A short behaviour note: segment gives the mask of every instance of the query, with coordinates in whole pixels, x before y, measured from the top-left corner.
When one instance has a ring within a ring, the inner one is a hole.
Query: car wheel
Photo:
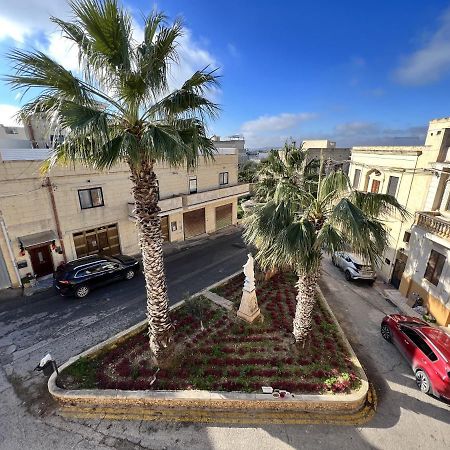
[[[131,269],[127,271],[125,275],[125,279],[130,280],[135,277],[135,271]]]
[[[416,382],[419,388],[423,393],[428,394],[431,392],[431,384],[427,374],[422,370],[417,370],[416,373]]]
[[[90,290],[88,286],[84,285],[82,285],[77,288],[75,292],[75,296],[78,298],[83,298],[87,296],[89,294]]]
[[[348,281],[352,281],[352,277],[349,271],[347,271],[349,270],[345,271],[345,279]]]
[[[382,324],[381,327],[381,334],[384,339],[389,342],[393,341],[392,340],[392,337],[390,329],[387,324]]]

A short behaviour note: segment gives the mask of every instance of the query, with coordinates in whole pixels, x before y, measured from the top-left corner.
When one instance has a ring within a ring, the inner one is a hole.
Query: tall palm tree
[[[205,96],[208,90],[217,85],[217,75],[206,68],[196,72],[178,89],[171,91],[168,82],[169,71],[178,61],[177,40],[183,33],[183,27],[179,19],[169,26],[163,13],[154,12],[145,18],[143,42],[136,42],[133,36],[132,17],[114,0],[77,0],[70,3],[74,18],[70,22],[55,18],[51,18],[60,28],[64,36],[74,44],[79,52],[80,76],[69,71],[40,51],[13,50],[9,55],[15,74],[6,77],[12,87],[18,89],[38,88],[37,96],[22,107],[21,114],[26,118],[38,112],[48,120],[68,130],[65,142],[54,147],[51,161],[80,162],[98,169],[106,169],[119,162],[126,162],[130,169],[136,216],[146,284],[150,347],[155,356],[171,342],[172,325],[169,319],[167,289],[164,270],[159,212],[157,179],[154,171],[155,163],[164,163],[174,166],[194,167],[200,155],[206,158],[213,157],[214,145],[206,136],[204,120],[217,114],[219,108]]]
[[[306,152],[296,147],[294,143],[286,143],[282,151],[274,150],[270,151],[267,159],[261,162],[257,172],[258,178],[256,189],[256,197],[262,201],[266,201],[273,198],[277,186],[280,181],[286,182],[313,191],[316,189],[317,177],[319,170],[319,163],[315,160],[307,161]]]
[[[316,192],[312,192],[286,180],[278,180],[273,198],[253,209],[252,214],[245,219],[246,225],[244,236],[247,242],[257,247],[256,259],[262,267],[267,269],[280,268],[293,270],[298,274],[296,311],[293,323],[293,333],[296,342],[305,342],[312,326],[312,315],[323,253],[350,249],[375,265],[379,262],[388,242],[388,234],[383,221],[389,215],[397,213],[404,217],[409,214],[391,195],[361,192],[352,189],[348,177],[340,171],[323,176],[319,175]]]

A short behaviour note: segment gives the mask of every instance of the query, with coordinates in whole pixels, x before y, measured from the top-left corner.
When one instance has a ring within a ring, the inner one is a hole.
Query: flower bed
[[[158,371],[151,364],[147,335],[143,332],[130,338],[116,347],[105,352],[93,359],[81,358],[65,369],[58,379],[58,386],[68,389],[88,388],[134,390],[176,390],[197,389],[215,391],[261,392],[261,386],[269,386],[298,394],[307,393],[348,392],[359,387],[360,379],[345,346],[340,340],[337,328],[325,307],[318,300],[314,312],[314,327],[309,344],[304,347],[293,345],[292,324],[296,302],[295,277],[288,274],[280,274],[268,281],[261,282],[257,292],[259,304],[264,317],[264,322],[250,325],[237,318],[235,313],[226,311],[202,297],[192,299],[181,307],[171,312],[176,328],[175,339],[175,349],[173,356],[163,361]],[[238,284],[242,277],[238,276],[219,287],[221,295],[233,300],[242,292]]]

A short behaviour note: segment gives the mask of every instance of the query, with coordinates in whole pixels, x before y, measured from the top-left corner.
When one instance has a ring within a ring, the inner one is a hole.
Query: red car
[[[416,318],[397,314],[384,316],[381,326],[381,334],[384,339],[395,344],[398,349],[411,365],[415,375],[418,387],[425,393],[431,393],[450,401],[450,336],[442,330]]]

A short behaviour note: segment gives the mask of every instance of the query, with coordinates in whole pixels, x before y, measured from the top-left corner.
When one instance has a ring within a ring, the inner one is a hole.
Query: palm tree
[[[256,197],[262,201],[266,201],[274,197],[276,188],[280,181],[287,182],[313,192],[316,188],[319,165],[316,160],[307,161],[306,152],[296,147],[294,143],[290,144],[286,143],[282,151],[271,150],[267,159],[261,162],[257,173],[258,179],[256,187]]]
[[[257,249],[256,259],[264,269],[281,268],[294,271],[298,274],[296,314],[293,323],[293,333],[296,342],[305,342],[312,327],[312,316],[323,253],[350,249],[375,265],[379,262],[388,242],[388,234],[382,218],[397,213],[404,217],[408,215],[407,211],[390,195],[352,190],[348,177],[340,171],[323,176],[319,173],[316,192],[305,189],[285,179],[278,180],[275,189],[274,197],[265,203],[259,204],[245,220],[246,226],[244,237],[248,243],[253,244]]]
[[[171,91],[168,82],[169,71],[178,61],[177,40],[183,33],[182,23],[178,20],[169,26],[163,13],[154,12],[145,18],[143,42],[134,41],[131,16],[114,0],[77,0],[70,3],[74,18],[71,22],[51,18],[62,30],[63,35],[75,45],[79,52],[80,76],[69,71],[40,51],[13,50],[9,55],[15,73],[6,78],[13,88],[28,91],[31,87],[39,90],[35,98],[21,108],[21,115],[26,118],[38,112],[51,122],[65,128],[68,132],[64,142],[54,148],[50,166],[58,161],[80,162],[97,169],[106,169],[119,162],[126,162],[130,169],[138,232],[146,284],[150,347],[156,357],[171,341],[172,325],[169,319],[167,289],[163,263],[162,242],[159,213],[157,180],[154,170],[155,163],[164,163],[174,166],[195,167],[200,155],[206,158],[213,157],[214,145],[206,136],[204,120],[217,114],[219,108],[205,96],[208,90],[217,85],[217,75],[206,68],[196,72],[178,89]]]

